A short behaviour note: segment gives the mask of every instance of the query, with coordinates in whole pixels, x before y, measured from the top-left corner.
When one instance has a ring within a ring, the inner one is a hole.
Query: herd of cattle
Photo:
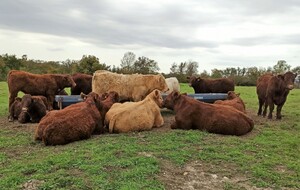
[[[92,134],[115,133],[122,133],[136,131],[150,130],[154,127],[160,127],[165,123],[161,113],[161,108],[167,108],[175,111],[175,120],[171,125],[171,129],[197,129],[219,134],[232,135],[243,135],[251,131],[254,126],[254,121],[247,115],[244,102],[234,90],[234,82],[230,79],[205,79],[193,76],[188,77],[190,86],[194,88],[195,93],[228,93],[227,100],[218,100],[211,104],[199,101],[189,96],[185,93],[181,94],[178,80],[174,77],[165,79],[161,74],[153,75],[134,74],[130,75],[118,74],[107,71],[100,70],[91,75],[77,73],[73,75],[55,74],[34,74],[22,71],[12,70],[8,73],[7,79],[9,94],[9,121],[17,120],[21,123],[31,122],[38,123],[35,132],[35,140],[40,140],[46,145],[62,145],[78,140],[90,138]],[[282,75],[265,74],[257,80],[257,93],[259,101],[258,115],[266,116],[268,106],[269,110],[268,118],[271,119],[274,105],[277,105],[276,119],[281,119],[281,110],[286,100],[288,93],[292,89],[296,74],[289,72]],[[80,94],[84,101],[69,106],[58,111],[54,103],[55,95],[67,93],[63,89],[71,86],[71,94],[76,95]],[[22,98],[16,96],[20,90],[25,94]],[[162,97],[162,92],[168,94],[164,100]]]

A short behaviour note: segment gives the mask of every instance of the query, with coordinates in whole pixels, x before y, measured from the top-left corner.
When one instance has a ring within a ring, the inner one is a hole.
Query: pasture
[[[247,112],[255,121],[254,131],[242,137],[218,135],[194,130],[187,131],[170,129],[170,124],[175,118],[171,111],[162,111],[165,121],[164,126],[151,131],[122,134],[107,134],[94,136],[90,139],[76,142],[61,146],[47,147],[40,143],[33,140],[33,135],[36,124],[29,124],[9,123],[7,118],[8,112],[8,95],[6,82],[0,82],[0,189],[19,189],[32,187],[42,189],[190,189],[300,189],[300,111],[299,107],[300,89],[292,89],[282,110],[283,117],[282,121],[270,120],[256,116],[258,105],[255,87],[236,87],[236,92],[239,92],[246,105]],[[181,83],[181,92],[193,93],[193,89]]]

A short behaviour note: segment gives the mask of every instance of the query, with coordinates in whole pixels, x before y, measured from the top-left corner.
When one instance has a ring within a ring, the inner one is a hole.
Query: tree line
[[[49,73],[58,74],[58,73],[65,74],[73,74],[77,72],[89,74],[93,74],[97,70],[106,70],[118,73],[130,74],[134,73],[149,74],[154,74],[158,73],[160,69],[156,61],[144,56],[136,58],[136,55],[132,52],[126,52],[120,62],[120,67],[108,65],[100,62],[99,58],[93,55],[83,55],[80,60],[72,60],[68,59],[64,61],[47,61],[30,59],[25,55],[18,59],[15,55],[10,55],[6,54],[0,55],[0,81],[6,81],[6,77],[8,72],[13,69],[18,70],[22,70],[33,73],[40,74],[45,74]],[[196,75],[205,78],[220,78],[225,77],[234,79],[236,85],[243,86],[254,86],[256,83],[256,79],[263,74],[269,72],[277,74],[279,73],[283,73],[290,70],[297,73],[300,73],[300,66],[291,69],[291,66],[284,60],[280,60],[272,67],[264,68],[252,67],[244,68],[236,67],[238,68],[229,67],[225,69],[212,69],[209,74],[205,69],[202,73],[198,73],[199,63],[192,60],[178,63],[174,62],[171,66],[169,73],[161,73],[166,77],[176,77],[181,82],[187,82],[187,76]]]

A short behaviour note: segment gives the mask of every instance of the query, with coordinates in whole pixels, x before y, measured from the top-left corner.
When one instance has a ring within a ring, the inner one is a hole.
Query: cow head
[[[173,110],[176,102],[179,98],[181,95],[178,91],[174,90],[176,91],[171,92],[165,99],[163,103],[163,107]]]
[[[227,95],[227,99],[230,100],[231,100],[240,96],[240,93],[236,93],[233,91],[228,91]]]
[[[114,103],[119,102],[119,94],[118,93],[114,91],[110,91],[107,96],[107,98],[108,98]]]
[[[152,91],[149,95],[150,96],[152,100],[154,100],[157,105],[161,108],[163,107],[163,99],[160,91],[156,89]]]
[[[286,86],[286,89],[291,90],[294,88],[294,82],[297,75],[297,74],[292,73],[292,72],[289,71],[287,72],[283,75],[278,75],[284,82]]]
[[[159,86],[155,87],[163,92],[167,92],[169,89],[165,79],[163,75],[161,74],[159,74],[155,77],[157,77],[157,81],[158,85]]]
[[[195,84],[201,81],[201,77],[192,76],[188,76],[187,78],[189,82],[188,82],[190,87],[196,86],[195,85]]]
[[[100,96],[96,93],[95,92],[91,92],[87,95],[86,95],[83,93],[80,94],[81,97],[84,101],[85,102],[91,105],[95,105],[99,111],[102,109],[102,105],[100,101],[101,100]]]
[[[9,120],[9,122],[12,122],[15,118],[16,120],[21,112],[21,104],[22,98],[18,97],[16,97],[15,100],[11,106],[10,105],[9,111],[10,115],[8,116]]]
[[[70,87],[74,88],[76,85],[76,84],[73,79],[71,75],[65,75],[64,77],[65,83],[65,87]]]
[[[25,123],[29,121],[30,121],[30,116],[28,112],[28,111],[30,108],[32,104],[33,100],[32,96],[30,94],[26,94],[22,97],[21,104],[21,112],[18,117],[18,121],[21,123]]]

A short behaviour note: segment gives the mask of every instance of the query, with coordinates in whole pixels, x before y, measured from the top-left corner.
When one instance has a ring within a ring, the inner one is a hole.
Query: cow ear
[[[110,95],[106,92],[102,94],[101,97],[102,100],[104,100]]]
[[[201,77],[197,77],[196,80],[197,81],[199,82],[201,79]]]
[[[20,101],[22,101],[22,98],[18,97],[16,97],[15,100]]]
[[[159,97],[159,93],[160,94],[158,90],[155,90],[155,97]]]
[[[178,99],[180,95],[181,94],[177,91],[173,91],[173,97],[174,99]]]
[[[284,80],[284,76],[281,74],[277,75],[278,78]]]
[[[81,98],[85,100],[87,97],[87,95],[82,92],[81,91],[80,96]]]

